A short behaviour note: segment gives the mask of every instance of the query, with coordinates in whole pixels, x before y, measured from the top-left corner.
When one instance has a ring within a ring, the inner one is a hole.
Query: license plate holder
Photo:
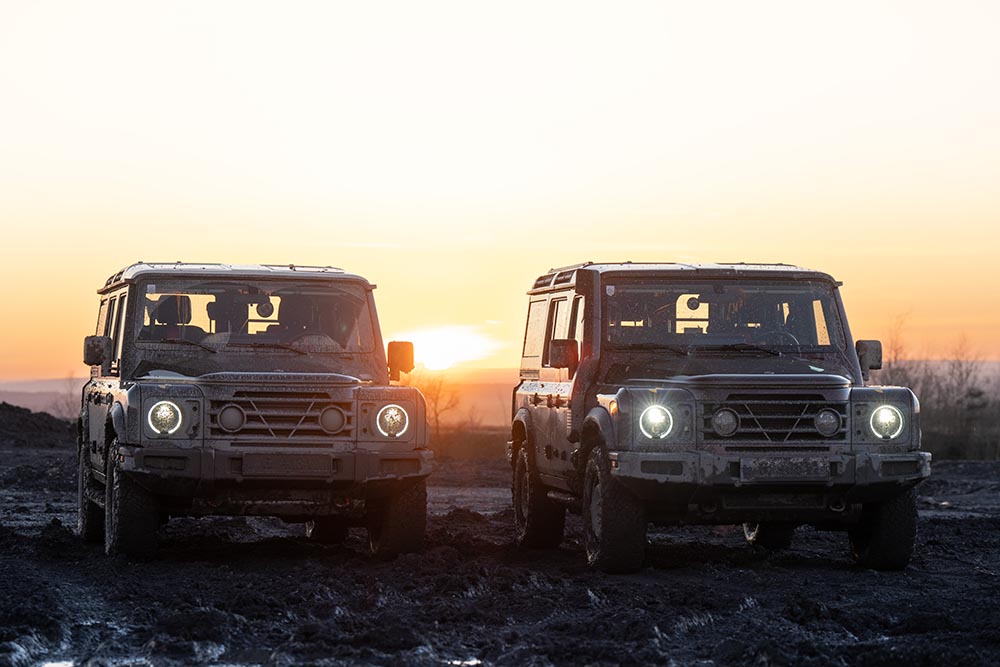
[[[327,456],[314,454],[280,454],[250,453],[243,456],[243,467],[242,471],[244,476],[291,477],[328,477],[336,472],[336,462]]]
[[[742,482],[781,481],[814,481],[830,479],[831,473],[830,461],[822,458],[788,457],[767,458],[741,459],[740,474]]]

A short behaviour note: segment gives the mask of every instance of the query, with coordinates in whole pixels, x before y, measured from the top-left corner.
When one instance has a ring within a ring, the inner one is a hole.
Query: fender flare
[[[584,419],[581,431],[581,442],[580,453],[577,459],[577,468],[581,470],[585,469],[591,450],[605,443],[615,441],[616,435],[614,423],[610,415],[602,405],[591,409]]]
[[[533,440],[532,431],[531,414],[524,408],[520,408],[515,414],[512,421],[511,432],[511,456],[510,463],[513,468],[516,464],[516,459],[521,448],[527,447],[529,465],[533,470],[535,466],[535,460],[533,448],[527,445]],[[518,439],[519,431],[523,431],[523,439]]]
[[[120,402],[116,402],[112,406],[108,414],[108,419],[111,424],[114,434],[118,441],[123,443],[127,442],[127,437],[125,409]]]

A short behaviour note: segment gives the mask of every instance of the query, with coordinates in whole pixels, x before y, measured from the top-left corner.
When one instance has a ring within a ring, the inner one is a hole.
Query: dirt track
[[[942,463],[922,488],[919,548],[912,566],[900,574],[859,570],[847,560],[845,536],[799,529],[793,550],[774,556],[747,546],[735,528],[672,529],[653,533],[648,567],[638,576],[609,576],[589,571],[583,564],[578,519],[570,520],[570,537],[556,553],[524,553],[513,547],[506,470],[497,461],[442,463],[430,492],[431,512],[426,552],[384,564],[365,555],[360,531],[341,547],[322,547],[304,540],[298,527],[260,519],[173,520],[163,531],[159,559],[144,564],[103,557],[98,548],[85,545],[70,531],[75,519],[74,462],[70,449],[0,449],[0,665],[60,661],[78,664],[268,664],[575,665],[579,664],[776,665],[990,665],[1000,663],[1000,464]]]

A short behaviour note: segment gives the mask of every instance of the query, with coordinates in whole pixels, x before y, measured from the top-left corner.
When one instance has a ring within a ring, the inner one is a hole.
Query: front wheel
[[[862,510],[860,522],[848,530],[849,541],[854,558],[860,565],[878,570],[902,570],[910,562],[917,532],[917,513],[915,491],[910,489],[885,502],[865,505]]]
[[[525,448],[520,447],[514,469],[512,481],[512,496],[514,511],[516,540],[519,546],[531,548],[557,548],[563,539],[565,524],[565,508],[549,499],[545,488],[536,475],[532,474],[528,464],[528,454]]]
[[[92,543],[101,543],[104,539],[104,532],[105,520],[104,511],[95,500],[102,491],[94,480],[89,461],[89,455],[85,445],[81,445],[79,449],[78,472],[78,533],[85,542]]]
[[[775,551],[787,549],[791,546],[795,527],[794,525],[775,523],[744,523],[743,528],[745,537],[748,543],[763,547],[768,550]]]
[[[154,497],[120,469],[118,461],[117,445],[113,443],[110,449],[105,492],[105,553],[109,555],[148,556],[156,552],[157,541],[157,531],[160,518]]]
[[[612,478],[607,460],[598,449],[591,451],[585,474],[582,512],[584,528],[584,539],[589,565],[608,573],[629,573],[638,571],[642,566],[645,554],[647,523],[642,503],[616,480]]]
[[[391,495],[379,506],[375,507],[368,521],[369,544],[371,552],[377,556],[390,557],[403,553],[417,552],[422,548],[426,527],[426,480],[421,478],[417,481],[409,483]]]

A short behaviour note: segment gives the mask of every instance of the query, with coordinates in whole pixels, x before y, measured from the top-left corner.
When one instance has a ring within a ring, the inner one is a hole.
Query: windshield
[[[603,343],[610,348],[625,350],[658,349],[684,355],[711,356],[719,354],[771,356],[802,355],[843,357],[846,339],[833,286],[825,282],[728,279],[690,281],[655,279],[638,280],[632,279],[604,284]]]
[[[134,340],[141,356],[146,358],[145,366],[195,374],[209,370],[269,370],[272,366],[314,371],[337,370],[327,359],[373,352],[375,348],[375,338],[367,291],[362,285],[346,282],[255,280],[240,281],[216,279],[199,282],[164,279],[139,283],[135,308]],[[187,362],[163,363],[175,356]],[[290,357],[300,357],[297,361],[285,361]]]

